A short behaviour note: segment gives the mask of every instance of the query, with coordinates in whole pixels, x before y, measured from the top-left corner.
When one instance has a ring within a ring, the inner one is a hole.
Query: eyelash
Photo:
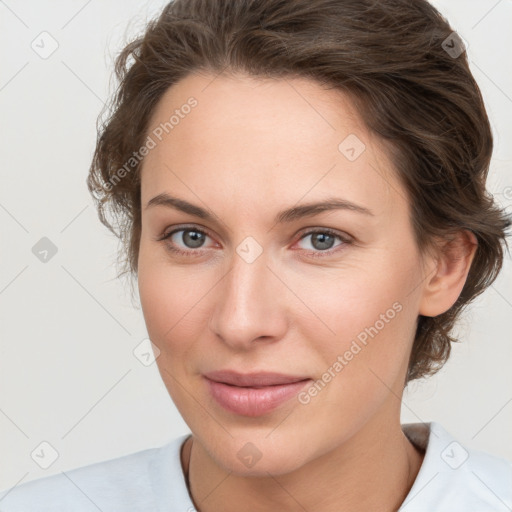
[[[329,256],[341,250],[343,250],[344,246],[351,244],[352,240],[348,236],[343,236],[336,231],[329,228],[316,228],[302,233],[299,241],[313,234],[327,234],[339,239],[343,243],[336,246],[334,248],[322,251],[309,251],[309,256],[315,258]],[[181,226],[158,238],[157,241],[166,241],[172,237],[172,235],[181,231],[193,231],[212,238],[207,232],[194,226]],[[201,256],[203,251],[201,249],[193,250],[195,249],[186,250],[180,249],[168,243],[166,245],[171,252],[179,255],[192,257]]]

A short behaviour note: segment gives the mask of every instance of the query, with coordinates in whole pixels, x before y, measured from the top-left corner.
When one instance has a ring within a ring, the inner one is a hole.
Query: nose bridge
[[[256,311],[255,304],[263,298],[261,295],[265,288],[267,278],[264,274],[268,272],[263,256],[253,262],[249,263],[237,255],[234,255],[229,279],[226,287],[224,299],[228,305],[241,312],[248,310]],[[260,303],[260,306],[264,305]]]
[[[212,331],[227,343],[240,348],[249,346],[253,340],[264,337],[270,339],[281,336],[285,323],[284,313],[281,309],[276,299],[279,295],[277,289],[279,282],[267,266],[268,261],[265,253],[259,254],[255,259],[247,258],[243,251],[244,247],[243,242],[233,255],[230,269],[222,281],[209,324]]]

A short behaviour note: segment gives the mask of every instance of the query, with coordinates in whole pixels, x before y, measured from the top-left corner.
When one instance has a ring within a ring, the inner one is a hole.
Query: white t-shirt
[[[187,489],[180,458],[181,446],[190,434],[185,434],[160,447],[148,449],[117,458],[30,481],[0,492],[0,512],[99,512],[149,512],[196,512]],[[512,462],[480,451],[464,448],[438,422],[402,424],[402,429],[412,443],[427,451],[415,482],[398,512],[510,512],[512,508]]]

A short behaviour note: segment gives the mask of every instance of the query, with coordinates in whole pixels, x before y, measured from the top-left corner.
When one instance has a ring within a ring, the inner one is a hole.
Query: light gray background
[[[141,310],[132,306],[128,285],[115,279],[116,239],[100,224],[84,183],[95,142],[95,121],[113,86],[110,82],[113,59],[126,40],[142,30],[147,19],[155,15],[166,1],[107,0],[28,1],[0,0],[0,107],[1,111],[0,266],[0,488],[83,465],[159,445],[188,430],[162,384],[155,364],[146,367],[132,354],[135,347],[147,336]],[[463,444],[512,459],[512,346],[509,320],[512,314],[511,269],[509,256],[500,278],[470,309],[459,330],[464,342],[453,347],[452,358],[439,374],[421,384],[413,383],[404,396],[402,422],[438,421]],[[434,2],[467,42],[472,69],[482,89],[493,126],[496,148],[488,186],[500,204],[512,208],[512,73],[510,65],[512,1],[440,0]],[[47,237],[59,248],[57,254],[44,264],[31,251],[40,238]],[[51,42],[42,32],[47,31],[58,43],[57,51],[44,60],[31,47],[32,42],[49,49]],[[30,456],[35,449],[42,465],[52,452],[39,445],[46,440],[58,453],[58,459],[44,470]]]

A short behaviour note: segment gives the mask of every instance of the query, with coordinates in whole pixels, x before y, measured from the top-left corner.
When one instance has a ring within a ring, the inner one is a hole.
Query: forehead
[[[339,91],[325,88],[316,82],[304,78],[258,79],[242,75],[213,75],[196,73],[188,76],[167,90],[155,108],[147,132],[156,145],[144,159],[142,174],[142,203],[159,193],[178,189],[191,199],[191,192],[215,200],[216,195],[231,199],[235,197],[246,206],[260,198],[282,204],[299,201],[302,196],[308,195],[307,199],[318,198],[321,194],[335,190],[355,201],[372,201],[377,210],[384,208],[384,200],[400,188],[383,148],[368,131],[348,97]]]
[[[212,141],[216,152],[229,148],[232,155],[237,142],[244,141],[246,150],[252,150],[254,146],[265,147],[271,146],[276,154],[280,147],[284,151],[304,152],[312,155],[320,153],[319,149],[336,146],[340,138],[351,130],[357,132],[362,139],[369,139],[369,135],[348,97],[336,90],[324,88],[316,82],[303,78],[264,79],[242,75],[211,75],[204,73],[194,73],[181,80],[166,91],[154,110],[149,126],[151,131],[157,130],[158,139],[165,138],[168,144],[186,148],[200,144],[204,151],[209,149],[208,141]],[[220,137],[225,142],[220,147],[216,142]],[[174,118],[170,127],[168,121]]]

